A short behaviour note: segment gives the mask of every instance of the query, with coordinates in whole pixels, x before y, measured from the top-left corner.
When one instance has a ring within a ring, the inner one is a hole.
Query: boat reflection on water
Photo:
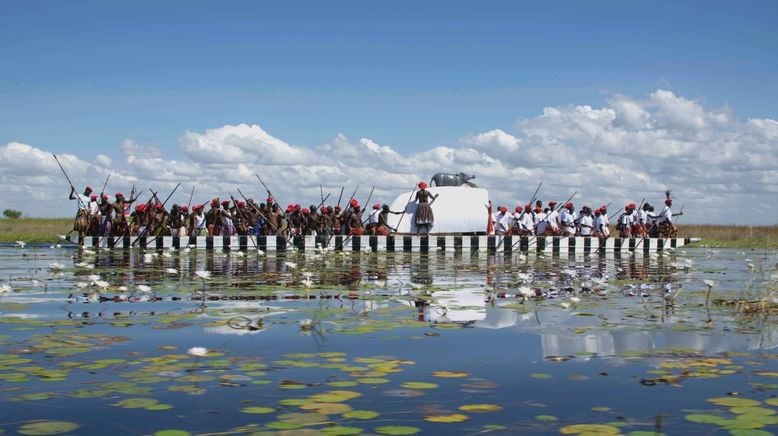
[[[733,314],[712,313],[701,295],[703,274],[694,262],[707,262],[704,252],[634,255],[527,257],[461,253],[290,253],[266,257],[255,253],[194,251],[187,253],[158,251],[116,250],[85,256],[77,250],[73,263],[92,262],[99,269],[114,272],[111,280],[129,283],[185,283],[196,279],[195,271],[210,271],[217,284],[207,284],[207,293],[191,295],[194,300],[200,299],[204,316],[214,316],[204,308],[208,302],[219,302],[220,313],[257,312],[238,326],[207,326],[206,333],[254,335],[270,328],[264,318],[295,310],[294,305],[318,301],[323,309],[348,306],[356,313],[366,313],[390,307],[407,307],[410,319],[435,325],[452,324],[481,329],[510,329],[539,335],[543,356],[620,356],[628,353],[673,349],[690,349],[714,352],[776,348],[778,335],[770,322],[739,335],[729,335],[717,328],[717,316],[731,324]],[[722,282],[721,291],[742,289],[743,271],[728,271],[730,283]],[[268,315],[260,313],[268,301],[276,303]],[[77,277],[91,274],[88,269],[76,272]]]

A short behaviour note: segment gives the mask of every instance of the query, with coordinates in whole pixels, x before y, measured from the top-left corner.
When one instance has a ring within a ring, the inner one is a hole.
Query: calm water
[[[474,434],[485,433],[712,434],[769,434],[778,430],[778,334],[775,304],[778,299],[778,253],[694,248],[653,256],[530,258],[445,253],[421,254],[296,254],[267,258],[259,254],[143,251],[91,252],[71,248],[0,247],[0,281],[5,292],[0,297],[0,429],[13,434],[217,434],[277,432],[295,434]],[[753,302],[747,309],[724,303],[737,300]],[[203,357],[189,353],[191,347],[206,347]]]

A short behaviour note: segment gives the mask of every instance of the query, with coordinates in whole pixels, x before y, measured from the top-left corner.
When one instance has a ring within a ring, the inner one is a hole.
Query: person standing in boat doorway
[[[415,199],[418,203],[415,214],[416,233],[417,237],[423,231],[424,235],[429,234],[431,228],[434,223],[434,215],[430,205],[437,199],[439,194],[433,195],[427,190],[427,182],[421,181],[418,185],[419,191],[417,191]]]

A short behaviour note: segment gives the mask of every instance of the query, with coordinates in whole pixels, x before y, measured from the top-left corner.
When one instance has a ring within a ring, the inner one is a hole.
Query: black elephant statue
[[[475,175],[466,174],[462,172],[457,174],[453,173],[437,173],[432,177],[430,182],[430,186],[460,186],[466,184],[470,186],[475,186],[469,181],[475,178]]]

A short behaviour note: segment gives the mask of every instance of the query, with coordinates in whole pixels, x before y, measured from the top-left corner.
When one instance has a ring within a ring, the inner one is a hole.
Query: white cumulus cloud
[[[614,211],[627,202],[645,200],[659,207],[669,187],[677,198],[676,209],[686,202],[684,222],[773,224],[778,210],[773,200],[778,188],[778,120],[763,118],[740,120],[731,108],[708,108],[697,100],[679,96],[662,88],[642,98],[622,95],[610,96],[602,106],[587,104],[539,108],[538,115],[519,119],[515,125],[475,132],[451,144],[431,145],[403,153],[370,137],[353,140],[340,133],[320,146],[293,145],[273,136],[256,124],[227,125],[199,132],[185,131],[176,145],[141,145],[130,138],[116,146],[127,162],[115,162],[106,155],[88,156],[57,154],[80,191],[87,184],[100,187],[110,172],[109,193],[120,191],[127,195],[133,185],[146,196],[151,189],[164,198],[180,182],[169,203],[186,204],[194,186],[194,204],[217,198],[239,197],[238,190],[261,201],[268,195],[255,176],[259,175],[281,203],[318,204],[322,194],[331,194],[327,202],[334,204],[343,189],[342,204],[358,188],[354,197],[363,203],[375,185],[371,202],[389,202],[437,172],[474,173],[477,186],[488,188],[495,203],[512,207],[526,202],[542,180],[539,199],[562,201],[574,194],[575,206],[611,203]],[[0,182],[5,187],[0,195],[1,204],[34,216],[70,216],[76,204],[66,199],[70,190],[50,152],[22,142],[12,142],[0,147]],[[732,213],[735,205],[759,204],[746,215]]]

